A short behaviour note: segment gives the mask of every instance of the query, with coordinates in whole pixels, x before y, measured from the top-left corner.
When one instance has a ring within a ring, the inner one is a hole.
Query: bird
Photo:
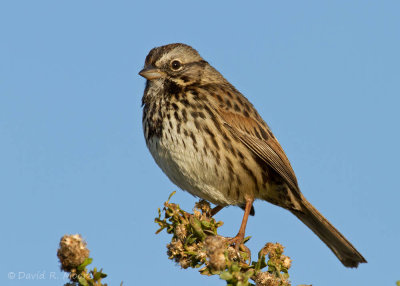
[[[244,241],[245,231],[249,215],[254,215],[253,201],[263,200],[283,208],[291,212],[316,234],[330,249],[344,266],[353,268],[367,261],[357,250],[301,193],[298,182],[292,167],[279,142],[250,101],[229,82],[192,47],[182,43],[174,43],[151,49],[145,59],[144,67],[139,73],[146,81],[142,102],[143,111],[142,122],[146,144],[156,163],[174,184],[193,195],[215,204],[212,212],[213,216],[224,207],[233,205],[244,209],[244,215],[237,235],[230,241],[237,246]]]

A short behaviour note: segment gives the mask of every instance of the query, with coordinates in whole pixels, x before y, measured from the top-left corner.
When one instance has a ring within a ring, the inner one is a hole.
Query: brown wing
[[[221,84],[211,83],[203,86],[197,91],[205,96],[215,111],[221,118],[224,123],[224,127],[237,138],[249,149],[282,177],[294,193],[300,194],[296,177],[289,161],[279,143],[272,133],[267,125],[263,120],[249,101],[229,83],[223,79],[225,83]]]
[[[279,143],[267,126],[264,122],[258,122],[258,120],[251,117],[244,116],[237,112],[232,112],[225,109],[219,109],[218,112],[222,117],[225,122],[225,127],[246,146],[281,176],[295,193],[300,193],[296,177],[288,159]]]

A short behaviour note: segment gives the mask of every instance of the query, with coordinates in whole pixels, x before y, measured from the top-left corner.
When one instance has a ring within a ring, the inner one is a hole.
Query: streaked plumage
[[[245,209],[245,215],[239,232],[234,241],[240,243],[243,239],[248,214],[252,211],[252,204],[255,199],[262,199],[289,210],[315,232],[347,267],[357,267],[358,263],[367,262],[362,256],[301,194],[296,177],[289,161],[279,143],[251,103],[191,47],[183,44],[172,44],[152,49],[146,58],[145,68],[139,73],[148,79],[142,101],[143,105],[143,128],[147,145],[157,164],[176,185],[194,195],[207,200],[219,206],[236,205]]]

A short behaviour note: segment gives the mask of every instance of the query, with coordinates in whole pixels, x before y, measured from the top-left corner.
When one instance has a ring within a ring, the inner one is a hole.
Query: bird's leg
[[[252,206],[254,199],[246,199],[245,211],[244,214],[243,218],[238,234],[233,238],[228,241],[232,244],[235,244],[235,247],[238,252],[240,246],[243,242],[244,241],[245,231],[248,219]],[[248,252],[250,253],[250,252],[246,246]]]
[[[223,207],[223,206],[218,205],[214,207],[211,211],[211,216],[213,216],[219,212]]]

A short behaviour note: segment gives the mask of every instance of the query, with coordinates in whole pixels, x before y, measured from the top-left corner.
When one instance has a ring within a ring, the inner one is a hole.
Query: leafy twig
[[[223,223],[214,219],[211,215],[211,209],[209,203],[203,200],[196,203],[192,214],[188,213],[180,208],[178,204],[170,203],[170,199],[174,193],[173,192],[164,204],[163,210],[158,209],[158,217],[154,220],[159,226],[158,233],[165,229],[168,233],[173,235],[171,241],[167,246],[167,252],[169,259],[173,260],[183,268],[200,268],[199,271],[201,275],[217,275],[226,282],[228,286],[245,286],[249,285],[266,286],[290,286],[289,275],[288,271],[291,265],[291,259],[283,254],[283,246],[278,243],[268,243],[258,252],[258,260],[250,262],[250,258],[243,243],[237,252],[229,243],[229,239],[225,237],[218,235],[217,230]],[[245,243],[251,238],[246,238]],[[252,280],[255,284],[249,281]]]
[[[89,258],[89,251],[87,248],[87,244],[79,234],[74,235],[65,235],[61,238],[60,245],[57,254],[61,264],[61,269],[69,274],[69,278],[70,282],[65,284],[65,286],[107,286],[107,284],[103,284],[101,280],[108,276],[102,272],[102,269],[98,270],[95,268],[89,271],[86,267],[92,263],[92,258]]]

